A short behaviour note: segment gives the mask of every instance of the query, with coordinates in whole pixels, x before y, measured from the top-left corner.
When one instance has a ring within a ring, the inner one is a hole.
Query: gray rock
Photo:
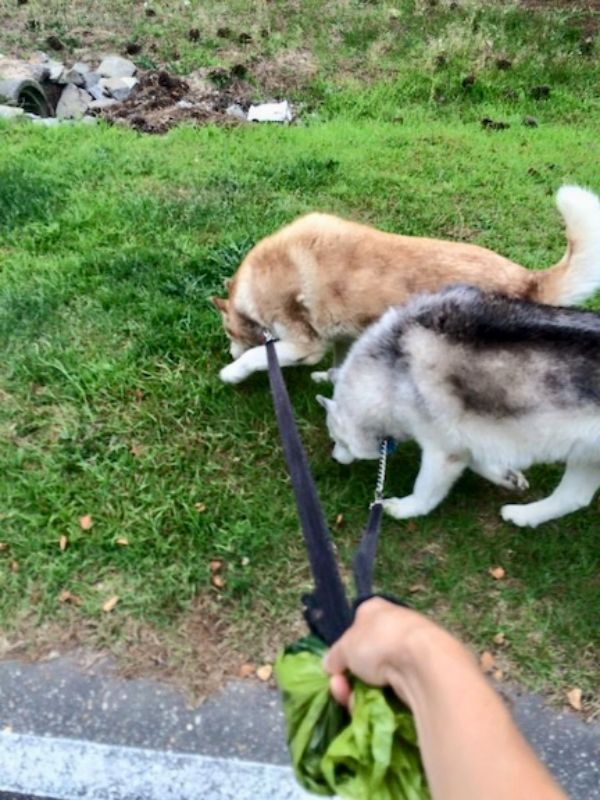
[[[12,119],[23,116],[24,112],[22,108],[18,107],[4,105],[0,105],[0,119]]]
[[[233,103],[227,107],[225,111],[226,114],[235,118],[246,121],[247,119],[247,114],[240,105],[236,103]]]
[[[94,100],[101,100],[106,98],[107,96],[102,86],[99,81],[96,84],[87,86],[87,90]]]
[[[97,71],[90,71],[84,74],[85,87],[89,92],[92,87],[97,85],[101,77]]]
[[[86,75],[92,71],[90,65],[85,62],[78,61],[74,64],[72,68],[81,74]]]
[[[138,82],[137,78],[129,77],[120,77],[118,78],[101,78],[99,82],[99,86],[114,99],[123,102],[129,97],[133,88]]]
[[[89,104],[88,109],[89,111],[102,110],[108,108],[112,106],[118,105],[118,101],[113,98],[104,97],[98,100],[94,100]]]
[[[56,108],[56,117],[60,119],[79,119],[83,117],[92,99],[90,95],[84,90],[72,84],[68,84],[63,91]]]
[[[118,55],[113,54],[105,57],[99,66],[97,71],[102,77],[115,78],[132,77],[135,73],[137,68],[133,62]]]
[[[39,117],[31,119],[32,124],[42,125],[46,127],[53,127],[58,125],[62,122],[60,120],[54,117]]]
[[[53,60],[49,59],[46,64],[49,72],[48,79],[53,82],[61,82],[64,74],[64,65],[60,62]]]

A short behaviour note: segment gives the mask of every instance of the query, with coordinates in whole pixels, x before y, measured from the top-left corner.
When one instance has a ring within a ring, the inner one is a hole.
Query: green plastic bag
[[[284,649],[276,661],[275,674],[282,695],[288,735],[288,744],[296,777],[301,785],[311,793],[360,800],[430,800],[419,752],[413,718],[409,710],[391,691],[370,687],[355,678],[352,683],[354,698],[352,717],[330,696],[329,678],[320,665],[327,646],[315,636],[309,636]]]

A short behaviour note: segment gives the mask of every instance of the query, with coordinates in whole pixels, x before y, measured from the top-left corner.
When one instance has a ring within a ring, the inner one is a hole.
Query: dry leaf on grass
[[[266,664],[256,669],[256,674],[259,679],[264,682],[268,681],[271,678],[273,671],[272,665]]]
[[[68,544],[68,540],[66,536],[67,535],[61,535],[59,539],[59,547],[61,552],[64,552],[67,548]]]
[[[504,678],[504,674],[502,670],[496,670],[494,673],[494,678],[496,681],[500,681]]]
[[[213,573],[217,572],[222,569],[224,563],[220,560],[218,560],[214,559],[216,560],[211,560],[209,563],[209,568],[212,574]]]
[[[129,543],[128,539],[124,537],[121,537],[116,540],[116,544],[122,546],[127,546],[130,544]]]
[[[214,574],[211,579],[211,582],[213,586],[218,589],[223,589],[225,586],[225,580],[222,576],[218,574]]]
[[[411,593],[417,593],[426,590],[426,586],[424,584],[420,583],[416,583],[409,586],[408,591]]]
[[[92,515],[87,514],[79,518],[79,524],[82,530],[87,531],[91,529],[93,525]]]
[[[582,690],[579,688],[574,688],[567,693],[567,697],[569,704],[574,710],[578,711],[582,711]]]
[[[338,527],[342,525],[344,521],[344,514],[340,513],[336,515],[335,522],[335,526]]]
[[[59,594],[58,598],[59,602],[64,603],[70,603],[77,606],[81,606],[81,600],[79,597],[68,590],[62,590]]]
[[[491,576],[496,580],[501,580],[505,578],[506,574],[505,570],[501,566],[497,566],[489,569],[488,571]]]
[[[8,543],[2,542],[0,542],[0,552],[7,550],[9,547]]]
[[[255,665],[251,663],[245,663],[240,666],[239,672],[239,677],[244,678],[250,677],[254,673],[255,669]]]
[[[15,573],[19,572],[20,566],[18,561],[14,560],[10,563],[10,568],[13,573]]]
[[[200,513],[202,513],[206,511],[207,507],[205,503],[201,502],[198,502],[194,504],[194,508]]]
[[[481,668],[486,674],[491,672],[495,667],[495,661],[493,655],[488,651],[484,651],[481,655],[479,661]]]
[[[494,643],[498,645],[502,645],[506,643],[506,641],[505,634],[502,632],[498,632],[493,638]]]
[[[130,448],[130,452],[134,457],[138,457],[142,454],[143,450],[143,445],[139,444],[135,443],[137,444],[132,444]]]
[[[118,603],[120,599],[118,595],[114,595],[105,602],[102,606],[103,612],[108,613],[112,611]]]

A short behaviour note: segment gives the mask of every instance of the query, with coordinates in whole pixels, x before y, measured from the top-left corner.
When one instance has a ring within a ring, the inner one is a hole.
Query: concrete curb
[[[291,768],[287,767],[136,748],[119,747],[83,741],[4,733],[0,737],[0,791],[55,800],[72,800],[79,797],[88,800],[202,800],[258,800],[262,798],[276,798],[280,800],[306,800],[310,797],[297,786]]]

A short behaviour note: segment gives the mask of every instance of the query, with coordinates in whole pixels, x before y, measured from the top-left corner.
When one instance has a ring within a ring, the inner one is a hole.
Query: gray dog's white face
[[[317,394],[317,401],[327,410],[327,425],[330,437],[334,443],[332,455],[335,460],[343,464],[348,464],[357,459],[365,460],[378,459],[380,452],[380,438],[374,433],[370,433],[354,423],[350,416],[342,411],[336,402]]]

